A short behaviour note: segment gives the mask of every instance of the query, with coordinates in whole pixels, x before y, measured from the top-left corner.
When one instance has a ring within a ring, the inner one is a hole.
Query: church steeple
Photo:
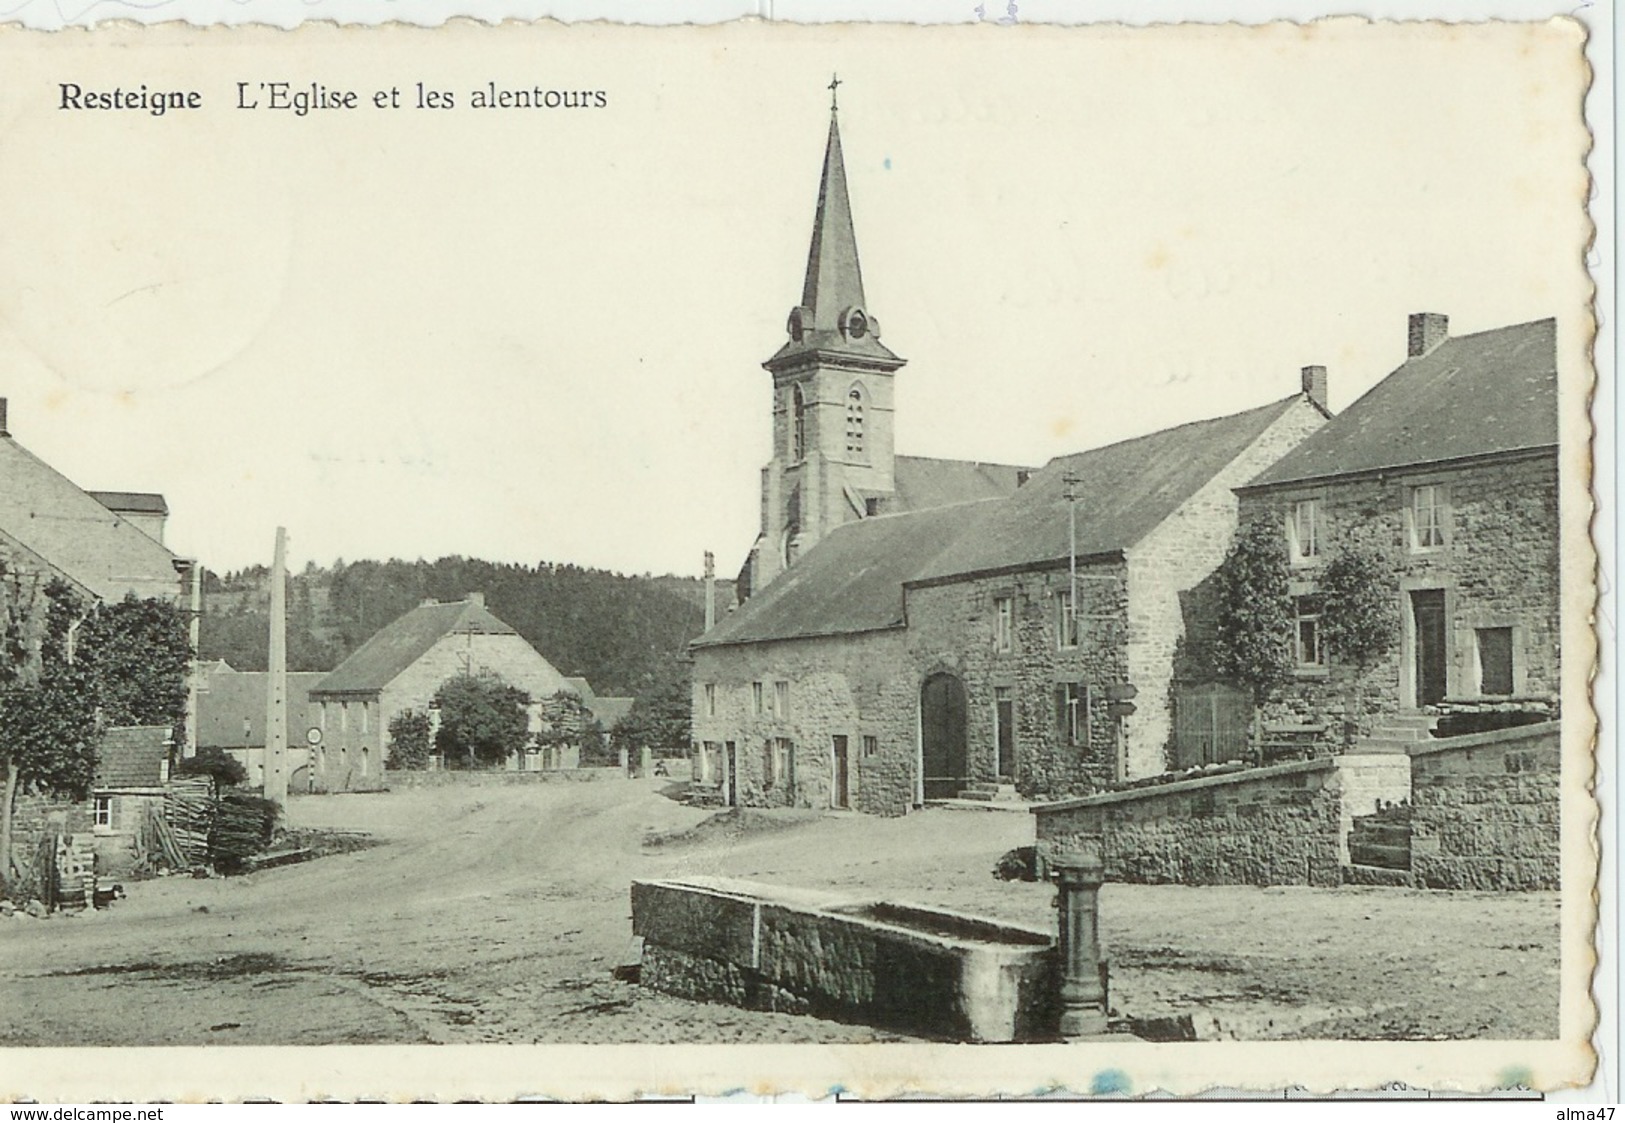
[[[761,589],[839,525],[880,513],[896,491],[893,431],[894,376],[905,362],[879,341],[879,325],[866,306],[834,96],[801,299],[788,318],[786,343],[763,365],[773,376],[773,456],[762,472],[761,534],[744,578],[750,589]],[[840,82],[831,81],[832,95]]]
[[[791,339],[764,366],[776,373],[797,358],[818,352],[835,353],[854,358],[863,357],[890,371],[904,364],[879,341],[879,324],[867,310],[843,158],[835,93],[840,79],[832,80],[831,115],[801,301],[791,312],[786,328]]]

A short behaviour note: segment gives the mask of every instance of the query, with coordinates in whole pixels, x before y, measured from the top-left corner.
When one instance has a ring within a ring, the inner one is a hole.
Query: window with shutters
[[[1508,626],[1476,629],[1479,676],[1479,693],[1485,695],[1511,695],[1514,690],[1513,657],[1513,629]]]

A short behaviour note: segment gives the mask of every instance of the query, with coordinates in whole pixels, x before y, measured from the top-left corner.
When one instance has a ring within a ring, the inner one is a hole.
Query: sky
[[[482,28],[374,31],[364,51],[330,31],[0,36],[0,384],[16,439],[86,488],[163,492],[170,504],[169,545],[220,572],[269,561],[275,526],[288,527],[292,563],[458,554],[516,563],[569,562],[630,572],[698,573],[706,549],[731,574],[757,533],[759,470],[770,454],[768,358],[800,293],[828,118],[830,72],[839,70],[843,145],[869,308],[890,348],[909,361],[896,379],[899,452],[1040,466],[1051,457],[1285,397],[1307,363],[1329,367],[1332,407],[1342,409],[1403,360],[1408,313],[1445,312],[1456,334],[1555,315],[1564,334],[1586,331],[1579,35],[1551,26],[1432,28],[1347,21],[1307,29],[950,27]],[[61,110],[58,84],[198,89],[203,109],[165,114]],[[363,109],[309,113],[235,108],[237,81],[357,91]],[[605,92],[601,110],[472,110],[468,94],[486,85]],[[417,82],[455,95],[454,110],[414,109]],[[406,109],[372,110],[372,93],[394,87]]]

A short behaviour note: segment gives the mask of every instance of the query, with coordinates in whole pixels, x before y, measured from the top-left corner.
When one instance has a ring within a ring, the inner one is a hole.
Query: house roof
[[[899,626],[904,622],[903,584],[921,572],[999,500],[984,500],[912,512],[867,518],[835,528],[793,565],[693,643],[693,647],[870,631]]]
[[[465,601],[424,604],[404,614],[375,634],[311,689],[313,694],[378,692],[420,658],[440,639],[449,635],[517,635],[516,630],[500,620],[475,599]]]
[[[634,699],[629,697],[603,696],[592,696],[587,699],[588,709],[602,728],[607,731],[628,714],[633,706]]]
[[[1054,459],[1008,498],[987,506],[974,529],[942,549],[913,578],[923,583],[975,573],[1008,570],[1065,561],[1071,552],[1066,476],[1076,477],[1077,554],[1082,557],[1119,552],[1137,543],[1250,445],[1303,396],[1297,395],[1230,416],[1191,423],[1096,449]]]
[[[899,456],[894,461],[895,492],[882,498],[881,509],[883,513],[900,513],[988,498],[1007,496],[1017,491],[1022,473],[1030,473],[1030,469],[1016,466],[960,460]]]
[[[1422,356],[1410,359],[1248,485],[1262,487],[1488,455],[1552,447],[1558,442],[1556,322],[1550,318],[1447,339]]]
[[[596,696],[586,678],[578,676],[565,676],[564,683],[585,701],[589,702]]]
[[[169,512],[165,498],[162,494],[115,491],[90,491],[86,493],[113,512],[122,513],[134,513],[146,515],[160,515],[167,516]]]
[[[144,597],[172,596],[180,592],[174,554],[129,521],[112,511],[7,435],[0,437],[0,529],[42,558],[51,566],[104,600],[117,600],[131,592]]]
[[[165,763],[168,758],[172,730],[166,726],[132,726],[107,728],[98,748],[93,788],[100,789],[152,788],[162,786],[166,777]]]
[[[270,676],[268,672],[239,672],[227,670],[208,674],[205,688],[198,692],[197,743],[200,748],[222,748],[261,747],[265,745],[265,719]],[[296,672],[287,674],[287,700],[289,733],[292,738],[302,733],[311,689],[326,676],[321,672]]]

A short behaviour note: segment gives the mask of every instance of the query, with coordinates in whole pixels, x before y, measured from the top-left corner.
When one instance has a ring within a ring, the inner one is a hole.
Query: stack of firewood
[[[178,780],[170,782],[165,797],[165,816],[174,845],[181,858],[177,868],[205,863],[209,856],[209,841],[215,818],[216,804],[211,780],[203,778],[194,780]]]

